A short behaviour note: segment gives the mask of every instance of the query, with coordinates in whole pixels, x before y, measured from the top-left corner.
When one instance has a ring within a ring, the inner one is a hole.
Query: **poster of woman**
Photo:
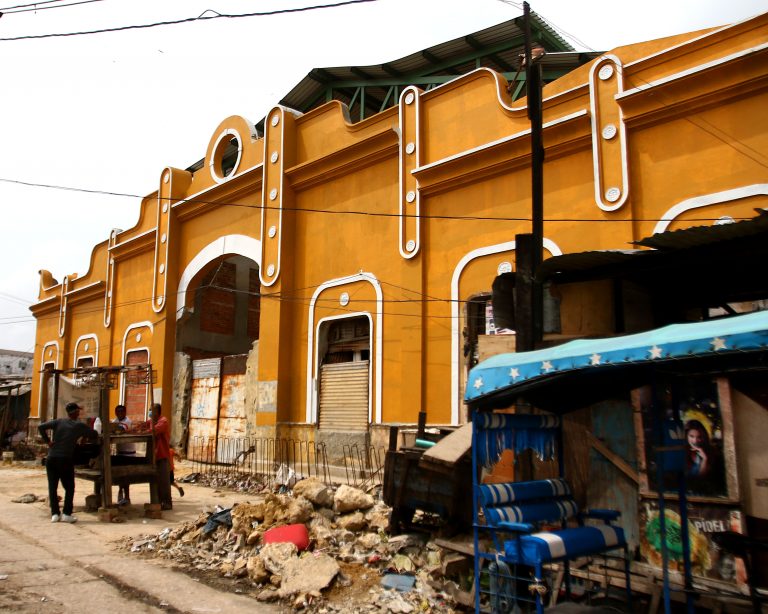
[[[671,380],[666,388],[667,394],[661,402],[668,418],[666,422],[658,420],[659,409],[654,411],[649,390],[645,391],[645,397],[641,398],[643,421],[643,446],[648,464],[647,483],[651,492],[658,490],[657,462],[665,459],[657,454],[656,448],[659,444],[662,435],[671,424],[675,425],[675,439],[686,448],[680,452],[679,460],[664,467],[664,491],[672,493],[679,489],[679,471],[685,472],[686,492],[692,496],[725,498],[729,496],[726,478],[722,413],[720,408],[716,382],[710,378],[687,377]],[[669,454],[666,461],[675,460]]]
[[[686,475],[689,494],[695,495],[725,497],[728,495],[723,462],[723,449],[722,418],[717,399],[714,383],[707,384],[701,382],[693,390],[687,389],[679,408],[681,419],[684,425],[686,452]]]

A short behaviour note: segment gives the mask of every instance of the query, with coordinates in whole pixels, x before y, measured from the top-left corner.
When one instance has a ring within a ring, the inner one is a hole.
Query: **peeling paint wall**
[[[172,421],[171,445],[178,449],[186,449],[186,435],[188,427],[191,393],[192,375],[192,366],[191,359],[186,353],[176,352],[174,359]]]

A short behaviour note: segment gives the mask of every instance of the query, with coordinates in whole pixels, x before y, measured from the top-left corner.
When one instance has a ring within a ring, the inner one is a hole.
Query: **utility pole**
[[[540,59],[544,54],[543,46],[531,44],[530,5],[524,1],[524,35],[525,47],[523,61],[526,75],[527,109],[531,127],[531,233],[516,235],[516,260],[517,264],[516,293],[517,351],[529,351],[535,349],[536,343],[542,339],[543,331],[543,296],[541,284],[535,279],[543,256],[543,175],[544,151],[542,135],[542,76]]]

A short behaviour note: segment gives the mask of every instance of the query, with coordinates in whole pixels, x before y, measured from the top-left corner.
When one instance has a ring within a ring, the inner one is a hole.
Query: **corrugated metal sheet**
[[[368,429],[369,369],[369,361],[359,361],[324,365],[321,369],[319,415],[319,428],[325,430],[348,431],[359,431]]]
[[[768,230],[768,211],[758,210],[758,216],[752,219],[743,221],[702,226],[696,226],[688,228],[658,233],[635,242],[635,244],[660,250],[676,250],[704,246],[725,241],[740,239],[764,233]]]
[[[217,452],[217,461],[223,463],[230,463],[242,450],[235,446],[244,444],[243,439],[246,435],[245,388],[246,355],[225,357],[222,366],[221,393],[218,422],[218,436],[220,440],[229,440],[223,445],[219,445]]]
[[[191,460],[211,462],[215,460],[216,450],[216,441],[218,422],[218,413],[221,358],[195,360],[192,364],[192,371],[193,375],[192,386],[189,428],[188,455]]]

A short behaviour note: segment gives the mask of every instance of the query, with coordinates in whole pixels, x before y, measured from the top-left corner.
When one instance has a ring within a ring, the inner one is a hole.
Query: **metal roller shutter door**
[[[324,430],[347,431],[360,431],[367,430],[368,424],[369,361],[357,361],[322,365],[321,370],[320,389],[319,428]]]

